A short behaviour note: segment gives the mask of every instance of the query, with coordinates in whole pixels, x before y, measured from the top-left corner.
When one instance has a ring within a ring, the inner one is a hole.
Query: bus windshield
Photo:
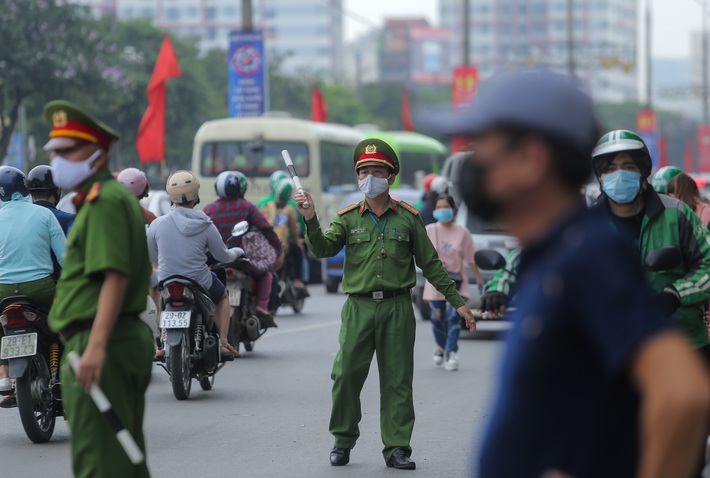
[[[400,185],[407,185],[413,187],[415,186],[415,175],[416,171],[423,171],[426,173],[440,173],[446,155],[436,152],[421,152],[401,151],[399,160],[402,166],[402,170],[400,180]]]
[[[353,164],[353,145],[341,144],[322,141],[320,145],[321,171],[322,181],[322,191],[337,193],[352,191],[356,191],[356,179]]]
[[[250,177],[267,177],[277,170],[284,170],[285,168],[281,153],[284,148],[288,150],[300,177],[308,177],[310,173],[310,158],[307,144],[303,142],[289,141],[271,141],[258,138],[253,140],[208,142],[202,146],[200,166],[202,177],[214,177],[226,170],[239,171]]]

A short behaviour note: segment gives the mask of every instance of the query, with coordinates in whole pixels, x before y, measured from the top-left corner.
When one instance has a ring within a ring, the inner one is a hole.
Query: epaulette
[[[96,181],[98,182],[94,183],[87,194],[85,201],[86,202],[90,203],[97,199],[99,196],[101,188],[101,181]]]
[[[360,203],[354,203],[338,211],[338,215],[342,215],[359,207]]]
[[[405,209],[414,215],[418,215],[420,211],[409,204],[403,201],[399,201],[398,203],[401,207]]]

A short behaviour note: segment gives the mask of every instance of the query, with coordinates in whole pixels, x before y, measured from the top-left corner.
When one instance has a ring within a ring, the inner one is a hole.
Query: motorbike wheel
[[[338,292],[339,282],[340,281],[335,278],[330,277],[326,278],[324,282],[325,288],[327,293],[332,294],[334,294]]]
[[[199,382],[201,387],[203,391],[208,391],[212,389],[214,384],[214,379],[215,375],[214,374],[203,377]]]
[[[191,387],[191,380],[190,345],[190,337],[189,332],[185,329],[181,342],[177,345],[171,347],[171,353],[169,358],[171,373],[171,378],[173,393],[177,400],[185,400],[189,398]]]
[[[299,298],[295,300],[292,304],[292,308],[294,312],[298,314],[302,311],[305,301],[305,297],[299,297]]]
[[[49,387],[50,375],[45,359],[40,355],[31,356],[25,376],[16,379],[16,397],[21,421],[26,434],[33,443],[45,443],[52,437],[55,425],[55,415]]]

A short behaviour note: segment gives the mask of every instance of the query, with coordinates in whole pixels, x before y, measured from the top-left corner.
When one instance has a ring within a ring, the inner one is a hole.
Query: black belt
[[[95,320],[91,320],[85,320],[77,321],[73,322],[64,328],[60,333],[63,338],[65,342],[67,342],[78,333],[91,329]]]
[[[369,292],[365,293],[354,293],[349,295],[351,296],[361,298],[373,299],[377,300],[382,299],[388,299],[407,294],[411,294],[410,288],[402,288],[396,290],[374,291]]]

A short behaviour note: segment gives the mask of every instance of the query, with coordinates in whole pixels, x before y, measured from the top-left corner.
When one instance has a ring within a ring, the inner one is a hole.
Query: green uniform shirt
[[[90,320],[96,316],[99,295],[103,282],[103,271],[110,269],[126,275],[129,280],[119,317],[139,315],[145,309],[149,283],[150,270],[146,234],[145,219],[138,202],[125,187],[116,181],[107,169],[95,174],[78,194],[88,193],[78,212],[72,228],[68,236],[63,270],[57,286],[55,300],[50,312],[49,322],[52,329],[59,332],[75,321]]]
[[[435,249],[428,237],[423,222],[414,209],[409,206],[391,199],[387,209],[379,219],[373,214],[365,201],[344,210],[334,219],[324,234],[316,216],[306,222],[306,241],[312,253],[319,258],[334,256],[346,245],[342,287],[344,293],[349,294],[414,287],[416,283],[415,259],[425,277],[456,309],[465,303],[441,263]]]

